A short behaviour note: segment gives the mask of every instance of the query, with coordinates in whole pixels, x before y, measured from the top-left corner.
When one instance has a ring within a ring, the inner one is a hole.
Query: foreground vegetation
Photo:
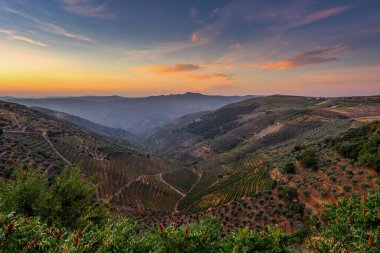
[[[375,169],[380,173],[380,121],[374,121],[374,122],[367,124],[357,128],[350,129],[343,134],[336,138],[326,140],[328,144],[336,148],[339,153],[343,156],[349,159],[353,163],[357,163],[360,165],[367,166]]]
[[[158,224],[157,228],[152,229],[139,227],[135,222],[128,218],[109,215],[108,211],[94,200],[94,190],[90,183],[82,180],[78,168],[66,168],[53,184],[49,185],[47,179],[40,173],[30,168],[20,168],[14,173],[13,180],[1,181],[0,186],[0,251],[5,252],[286,252],[298,250],[317,250],[321,252],[377,252],[380,247],[380,189],[361,198],[343,199],[336,203],[331,203],[327,205],[321,219],[315,217],[311,219],[309,229],[292,233],[284,233],[277,227],[272,227],[259,231],[254,231],[243,228],[230,233],[224,237],[221,232],[221,224],[218,220],[210,218],[197,223],[187,224],[177,228],[175,224],[167,227]]]

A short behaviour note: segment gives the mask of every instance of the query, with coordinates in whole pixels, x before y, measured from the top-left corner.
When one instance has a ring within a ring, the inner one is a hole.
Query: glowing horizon
[[[299,1],[295,0],[262,2],[258,1],[191,1],[185,2],[160,1],[82,0],[26,1],[0,0],[0,96],[65,96],[100,95],[142,96],[191,92],[224,95],[259,95],[282,94],[323,96],[379,95],[380,91],[380,5],[376,0],[362,1]]]

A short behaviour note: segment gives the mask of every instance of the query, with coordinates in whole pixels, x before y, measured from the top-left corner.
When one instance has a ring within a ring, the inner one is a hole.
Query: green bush
[[[379,189],[373,194],[369,194],[361,200],[359,198],[343,199],[335,204],[330,204],[326,205],[323,215],[323,224],[320,230],[320,239],[318,245],[320,252],[379,252],[380,246],[380,191]]]
[[[56,179],[52,185],[48,186],[48,179],[39,171],[30,166],[25,170],[21,165],[12,176],[12,179],[6,181],[0,178],[0,211],[4,213],[9,213],[13,212],[24,215],[28,217],[35,216],[39,216],[42,220],[46,221],[50,224],[56,224],[61,226],[72,227],[82,226],[88,222],[100,222],[108,213],[99,202],[96,202],[95,188],[89,181],[81,180],[80,171],[78,167],[66,167]]]
[[[375,169],[380,173],[380,121],[373,121],[375,122],[367,123],[360,127],[351,129],[345,132],[338,137],[334,139],[329,140],[328,144],[333,147],[343,156],[349,159],[354,163],[357,162],[361,165],[365,165]]]
[[[318,161],[316,157],[316,154],[314,150],[306,150],[302,152],[299,158],[300,161],[302,166],[306,168],[317,169],[318,165]]]
[[[288,163],[284,166],[283,170],[285,173],[290,174],[294,174],[296,172],[296,168],[294,164],[295,163]]]
[[[47,193],[48,183],[46,178],[41,173],[29,166],[24,170],[22,165],[16,169],[12,176],[11,180],[6,181],[0,178],[0,210],[4,212],[14,212],[28,216],[37,216],[42,214],[47,204]]]
[[[168,252],[172,253],[225,252],[285,252],[289,246],[301,243],[300,237],[296,234],[284,233],[277,227],[269,228],[260,232],[256,232],[246,229],[237,230],[222,238],[220,223],[214,219],[206,219],[199,223],[194,223],[178,227],[174,225],[165,228],[160,225],[155,230],[143,230],[137,235],[138,227],[129,219],[119,217],[107,220],[103,226],[89,225],[77,230],[50,226],[36,218],[28,218],[15,214],[5,215],[0,212],[0,242],[4,252],[119,252],[164,253]]]

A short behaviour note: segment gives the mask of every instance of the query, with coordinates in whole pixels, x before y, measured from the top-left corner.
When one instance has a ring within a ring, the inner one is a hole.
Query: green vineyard
[[[193,171],[189,169],[180,169],[182,170],[178,170],[171,172],[163,174],[163,179],[171,185],[173,186],[182,192],[188,192],[191,188],[197,181],[199,177],[199,175]]]
[[[64,163],[50,147],[48,143],[40,134],[28,133],[13,133],[9,132],[4,134],[0,148],[0,169],[5,176],[9,176],[12,172],[16,165],[22,162],[26,164],[30,163],[45,171],[48,175],[52,177],[58,173],[64,165]]]
[[[259,191],[270,189],[272,186],[271,178],[270,180],[268,170],[264,159],[261,157],[253,157],[241,162],[233,164],[229,167],[223,166],[217,169],[204,172],[201,177],[200,180],[191,191],[179,202],[178,209],[182,211],[186,211],[190,212],[195,211],[204,210],[210,207],[220,206],[231,201],[240,199],[254,194]]]
[[[149,209],[161,211],[169,211],[173,210],[181,195],[161,180],[159,175],[152,175],[150,176],[141,176],[136,180],[128,184],[117,193],[114,197],[112,201],[116,204],[122,206],[131,206],[136,207],[140,209]]]

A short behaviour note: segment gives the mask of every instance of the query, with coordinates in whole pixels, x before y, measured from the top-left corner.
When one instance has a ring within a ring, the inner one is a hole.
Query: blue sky
[[[233,1],[211,0],[207,1],[89,0],[0,0],[0,50],[3,54],[0,65],[0,92],[8,95],[105,94],[114,94],[136,96],[143,95],[177,93],[192,91],[213,94],[271,94],[276,93],[306,95],[367,95],[380,93],[380,2],[375,0],[349,1],[286,0],[270,1]]]

